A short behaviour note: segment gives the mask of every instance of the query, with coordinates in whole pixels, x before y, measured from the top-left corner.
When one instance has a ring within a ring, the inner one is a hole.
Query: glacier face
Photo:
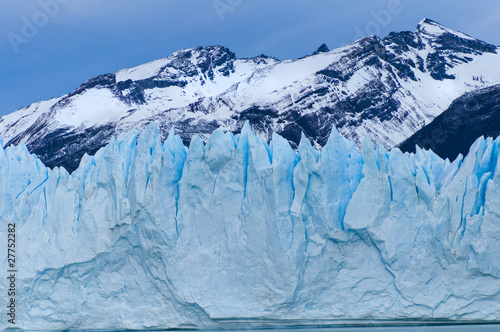
[[[216,318],[345,319],[447,318],[497,320],[500,316],[500,166],[499,159],[500,139],[477,139],[467,156],[451,162],[419,148],[415,154],[403,154],[396,148],[389,152],[365,139],[361,153],[334,129],[325,147],[318,153],[304,136],[296,153],[285,139],[275,134],[269,145],[246,124],[239,136],[216,130],[205,144],[195,135],[187,149],[172,129],[164,144],[154,123],[141,132],[133,131],[112,141],[93,156],[84,156],[78,169],[70,174],[63,168],[48,169],[22,145],[0,148],[0,238],[7,238],[7,223],[16,222],[18,274],[17,327],[28,329],[99,328],[159,328],[197,325],[210,326]],[[0,294],[6,294],[7,278],[1,277]],[[9,327],[5,319],[0,320],[0,328]],[[7,260],[2,261],[2,275],[7,269]]]

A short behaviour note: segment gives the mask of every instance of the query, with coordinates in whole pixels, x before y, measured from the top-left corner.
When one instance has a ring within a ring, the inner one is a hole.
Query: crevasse
[[[205,145],[196,135],[187,149],[173,130],[162,144],[156,124],[151,124],[141,133],[134,131],[111,142],[92,156],[85,156],[71,175],[62,168],[47,169],[23,144],[0,149],[0,238],[7,238],[7,223],[16,223],[18,272],[17,327],[28,329],[101,328],[159,328],[212,324],[216,318],[341,319],[367,319],[436,318],[496,320],[500,317],[500,186],[499,140],[478,138],[467,156],[451,162],[441,159],[431,151],[417,150],[416,154],[403,154],[396,148],[389,152],[365,139],[361,153],[334,129],[326,146],[318,153],[304,136],[296,153],[281,136],[275,134],[269,145],[246,124],[239,135],[215,131]],[[0,277],[0,294],[6,294],[7,280]],[[7,270],[7,260],[3,260],[2,274]],[[0,328],[9,327],[3,318]]]

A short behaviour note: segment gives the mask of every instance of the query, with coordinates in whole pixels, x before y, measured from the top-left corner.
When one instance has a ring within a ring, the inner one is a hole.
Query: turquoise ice
[[[419,148],[415,154],[403,154],[396,148],[389,152],[365,139],[361,153],[334,129],[324,149],[316,151],[304,136],[296,153],[281,136],[274,135],[269,145],[246,124],[239,135],[215,131],[206,144],[195,135],[187,149],[173,130],[162,144],[156,124],[149,125],[142,133],[132,132],[113,140],[93,156],[85,156],[77,170],[70,174],[62,168],[47,169],[23,144],[0,150],[0,238],[7,238],[7,223],[17,223],[17,327],[28,329],[101,328],[160,328],[212,324],[214,318],[349,319],[446,318],[468,320],[499,320],[500,312],[500,139],[478,138],[467,156],[451,162]],[[6,294],[7,278],[1,277],[0,294]],[[7,270],[7,260],[2,260],[2,276]],[[1,320],[0,328],[8,327],[6,318]]]

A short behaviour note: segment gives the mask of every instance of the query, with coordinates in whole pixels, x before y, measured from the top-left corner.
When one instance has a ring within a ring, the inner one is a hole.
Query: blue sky
[[[0,16],[0,116],[37,101],[67,94],[89,78],[164,57],[179,49],[198,46],[221,45],[228,47],[239,57],[249,57],[264,54],[283,59],[297,58],[311,53],[324,42],[332,49],[347,44],[365,35],[376,34],[384,38],[390,31],[414,30],[421,19],[428,17],[446,26],[496,45],[500,45],[500,0],[488,0],[421,1],[415,0],[147,0],[2,0]]]

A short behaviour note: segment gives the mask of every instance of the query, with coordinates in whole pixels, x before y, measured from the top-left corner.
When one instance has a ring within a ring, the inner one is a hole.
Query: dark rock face
[[[35,140],[27,144],[30,152],[36,154],[45,165],[51,168],[61,166],[70,172],[76,169],[79,165],[80,161],[84,154],[94,155],[104,144],[102,142],[109,142],[109,140],[115,133],[115,126],[111,124],[104,126],[89,128],[83,131],[75,131],[73,127],[59,128],[53,131],[44,131],[45,124],[42,120],[29,130],[43,136],[43,140]],[[16,137],[7,143],[6,146],[11,144],[18,145],[23,137]]]
[[[168,67],[178,70],[182,74],[172,74],[166,67],[160,72],[159,76],[167,77],[173,80],[182,77],[191,77],[199,75],[200,73],[210,79],[214,79],[214,70],[216,70],[225,76],[227,76],[234,71],[233,63],[236,58],[235,54],[225,47],[217,46],[210,46],[205,48],[201,47],[178,52],[178,55],[175,60]],[[195,52],[196,65],[191,61]]]
[[[105,88],[109,88],[115,85],[116,83],[116,75],[114,74],[105,74],[91,79],[81,85],[74,91],[67,96],[70,97],[83,93],[83,92],[96,87]]]
[[[330,51],[326,44],[322,44],[312,55],[316,55],[316,54],[328,52]]]
[[[415,145],[432,150],[443,158],[448,158],[453,161],[459,154],[466,155],[472,143],[480,136],[491,137],[495,138],[500,135],[500,85],[490,87],[466,94],[454,101],[450,107],[426,126],[402,143],[399,147],[403,152],[415,152]]]
[[[30,145],[30,150],[34,153],[38,155],[45,165],[52,168],[58,166],[64,166],[69,172],[74,170],[79,166],[80,161],[84,154],[94,155],[101,146],[101,141],[109,141],[109,139],[114,133],[114,127],[111,123],[110,125],[91,128],[82,132],[76,132],[62,128],[60,130],[52,132],[45,136],[44,141],[40,144],[34,143]]]

